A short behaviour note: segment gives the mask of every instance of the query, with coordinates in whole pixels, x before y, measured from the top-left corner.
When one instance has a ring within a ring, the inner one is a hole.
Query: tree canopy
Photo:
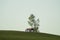
[[[40,23],[39,18],[37,19],[35,19],[35,17],[32,13],[28,18],[29,19],[28,23],[33,29],[34,27],[34,32],[37,32],[38,31],[39,21]]]

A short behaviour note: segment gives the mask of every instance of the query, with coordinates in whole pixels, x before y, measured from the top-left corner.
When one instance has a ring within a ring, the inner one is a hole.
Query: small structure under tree
[[[28,28],[24,31],[29,32],[38,32],[39,23],[39,19],[36,20],[34,15],[32,13],[28,18],[28,20],[29,18],[28,23],[31,27],[32,28]]]

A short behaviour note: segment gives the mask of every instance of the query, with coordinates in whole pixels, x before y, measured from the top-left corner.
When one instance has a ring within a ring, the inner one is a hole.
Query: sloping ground
[[[19,31],[21,32],[17,31],[0,31],[0,40],[60,40],[60,36],[48,34],[42,33],[34,33],[30,32],[32,33],[28,32],[23,32]]]

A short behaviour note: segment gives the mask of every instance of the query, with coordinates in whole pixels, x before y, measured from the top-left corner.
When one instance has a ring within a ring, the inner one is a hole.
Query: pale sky
[[[29,15],[33,13],[36,17],[37,18],[41,19],[40,20],[40,24],[39,29],[40,32],[49,33],[53,34],[60,35],[60,0],[0,0],[0,30],[13,30],[24,31],[25,29],[30,27],[27,22],[28,21],[28,17],[31,16]]]

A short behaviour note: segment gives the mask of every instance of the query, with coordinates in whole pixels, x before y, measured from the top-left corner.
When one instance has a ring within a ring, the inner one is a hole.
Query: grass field
[[[50,34],[40,33],[27,32],[15,31],[0,31],[0,40],[60,40],[60,36]]]

